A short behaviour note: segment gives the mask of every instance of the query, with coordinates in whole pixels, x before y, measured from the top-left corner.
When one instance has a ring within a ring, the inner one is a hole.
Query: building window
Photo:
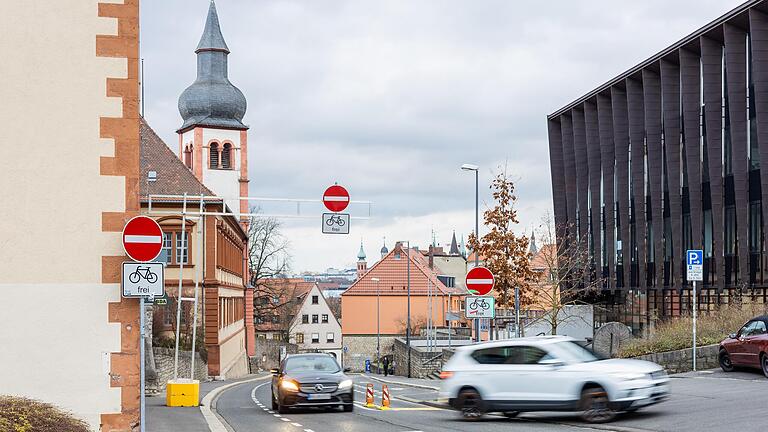
[[[187,167],[191,169],[192,167],[192,147],[192,145],[185,146],[184,155],[184,162]]]
[[[312,324],[317,324],[319,322],[319,318],[317,314],[313,314],[312,317]]]
[[[318,304],[319,302],[319,297],[317,295],[313,295],[312,298],[312,304]]]
[[[160,262],[167,264],[171,264],[172,260],[172,239],[173,233],[168,232],[164,232],[162,242],[162,248],[160,253],[155,261]]]
[[[274,324],[278,324],[279,322],[279,315],[273,315],[272,318],[272,323]]]
[[[308,324],[309,322],[309,316],[307,314],[303,314],[302,317],[302,324]]]
[[[221,167],[224,169],[231,169],[231,151],[232,145],[227,143],[223,145],[221,156]]]
[[[275,304],[279,304],[280,300],[280,297],[278,295],[274,295],[272,298],[272,303]]]
[[[327,324],[329,320],[329,315],[327,314],[323,314],[322,317],[322,323]]]
[[[734,255],[736,247],[736,214],[734,206],[729,206],[725,208],[725,237],[724,251],[726,255]]]
[[[211,169],[215,169],[219,168],[220,159],[219,154],[219,147],[217,143],[210,144],[210,149],[209,166]]]
[[[326,342],[329,343],[333,343],[335,339],[335,336],[333,332],[328,332],[326,336]]]
[[[187,232],[180,232],[176,234],[176,263],[178,264],[182,263],[186,264],[190,261],[188,259],[189,243],[189,236]]]
[[[303,344],[304,342],[304,334],[302,333],[297,333],[296,336],[296,344]]]
[[[163,309],[163,325],[166,326],[172,326],[173,324],[173,312],[171,308],[166,305]]]
[[[312,343],[315,344],[319,343],[319,333],[311,333]]]

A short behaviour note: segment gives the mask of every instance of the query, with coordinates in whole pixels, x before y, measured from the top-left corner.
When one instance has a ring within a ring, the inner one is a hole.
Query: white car
[[[570,338],[558,336],[545,336],[484,343],[457,348],[455,353],[443,368],[439,399],[461,412],[466,419],[476,419],[488,412],[499,412],[512,418],[521,412],[538,411],[582,411],[585,421],[596,422],[611,421],[619,411],[628,412],[663,401],[669,396],[668,376],[660,366],[652,362],[624,359],[602,360]]]

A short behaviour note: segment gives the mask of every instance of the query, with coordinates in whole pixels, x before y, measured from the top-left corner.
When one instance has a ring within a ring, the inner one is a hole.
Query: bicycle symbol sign
[[[128,262],[124,262],[122,274],[122,297],[162,297],[164,294],[164,267],[162,263],[150,262],[146,263]]]
[[[349,234],[349,227],[350,215],[342,213],[323,213],[322,218],[322,232],[325,234]]]
[[[494,318],[495,314],[495,298],[491,296],[466,296],[466,305],[465,310],[466,314],[466,318],[470,319],[473,318]]]

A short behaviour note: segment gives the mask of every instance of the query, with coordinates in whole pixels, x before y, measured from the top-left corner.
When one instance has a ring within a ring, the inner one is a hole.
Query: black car
[[[272,409],[284,414],[290,407],[342,407],[345,412],[352,412],[354,407],[353,398],[354,387],[352,379],[344,374],[348,369],[342,370],[335,358],[328,354],[317,353],[315,354],[299,354],[287,356],[282,362],[279,369],[272,369]]]

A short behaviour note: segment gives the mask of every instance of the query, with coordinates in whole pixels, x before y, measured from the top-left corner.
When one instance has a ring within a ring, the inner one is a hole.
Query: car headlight
[[[283,390],[295,392],[299,391],[299,387],[297,383],[291,380],[289,380],[283,379],[281,382],[281,386]]]
[[[342,390],[345,389],[351,388],[353,384],[353,382],[351,379],[347,379],[340,382],[338,388]]]
[[[648,376],[647,374],[637,373],[617,373],[612,375],[618,379],[628,381],[639,380],[647,378]]]

